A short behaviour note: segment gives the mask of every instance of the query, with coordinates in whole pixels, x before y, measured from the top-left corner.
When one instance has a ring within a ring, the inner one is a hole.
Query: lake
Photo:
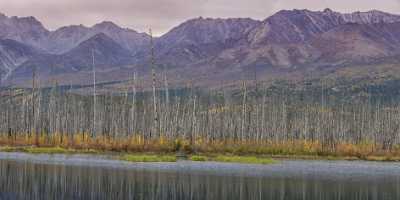
[[[107,156],[77,155],[32,155],[20,153],[0,153],[0,199],[128,199],[149,200],[156,199],[167,200],[171,199],[249,200],[253,199],[290,200],[390,200],[400,199],[400,164],[356,161],[304,161],[284,160],[272,165],[256,165],[182,161],[175,163],[134,163],[112,160]]]

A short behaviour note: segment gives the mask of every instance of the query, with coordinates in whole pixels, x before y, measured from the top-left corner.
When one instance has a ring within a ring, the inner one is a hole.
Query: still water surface
[[[68,156],[62,155],[32,155],[16,153],[0,153],[0,199],[125,199],[151,200],[156,199],[165,200],[173,199],[240,200],[332,200],[395,200],[400,199],[400,163],[357,162],[341,161],[283,161],[278,164],[264,166],[260,165],[244,165],[238,164],[182,162],[172,163],[132,163],[109,160],[105,157],[81,155]]]

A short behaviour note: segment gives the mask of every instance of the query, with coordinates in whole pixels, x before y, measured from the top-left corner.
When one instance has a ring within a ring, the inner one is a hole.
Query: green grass
[[[207,161],[209,160],[209,158],[205,156],[193,155],[195,156],[191,156],[190,159],[192,161],[204,161],[202,162]]]
[[[177,160],[175,156],[165,155],[142,155],[129,154],[121,156],[121,160],[123,160],[131,162],[176,162],[176,160]]]
[[[367,156],[365,160],[371,161],[384,162],[398,162],[400,161],[400,157],[396,156]]]
[[[372,155],[363,157],[345,156],[331,156],[327,155],[323,156],[297,155],[278,155],[271,154],[270,156],[271,158],[251,156],[239,156],[231,155],[212,154],[204,155],[192,155],[188,160],[202,162],[208,161],[223,162],[237,163],[258,164],[272,164],[278,162],[272,159],[280,160],[281,159],[291,159],[314,160],[363,160],[367,161],[392,162],[400,162],[400,156],[384,156],[380,155],[376,156]],[[99,151],[91,149],[71,149],[59,147],[44,147],[22,146],[18,147],[4,146],[0,146],[0,152],[21,152],[35,154],[113,154],[113,152],[109,152]],[[172,155],[141,154],[136,154],[128,154],[118,157],[123,160],[134,162],[176,162],[177,160],[176,156]]]
[[[272,164],[276,163],[276,161],[272,159],[268,158],[263,158],[251,156],[225,156],[221,155],[220,156],[216,156],[214,159],[213,157],[213,161],[222,162],[237,163],[256,164]]]
[[[5,152],[20,152],[36,154],[61,154],[72,153],[75,151],[59,147],[12,147],[6,146],[4,147],[0,147],[0,151]]]
[[[61,154],[74,153],[74,151],[72,150],[67,149],[59,147],[37,147],[39,148],[33,147],[27,147],[29,148],[24,148],[24,151],[28,153],[37,154]]]
[[[0,147],[0,152],[17,152],[22,150],[22,148],[11,147],[7,146],[2,146],[4,147]]]
[[[268,158],[264,158],[251,156],[228,156],[224,155],[210,156],[206,156],[194,155],[190,157],[191,162],[192,161],[198,161],[202,162],[207,161],[224,162],[235,163],[257,164],[271,164],[276,163],[276,161],[272,159]]]
[[[5,147],[0,147],[0,152],[21,152],[35,154],[97,154],[101,152],[94,150],[90,149],[80,150],[72,149],[68,149],[60,147],[15,147],[3,146]]]

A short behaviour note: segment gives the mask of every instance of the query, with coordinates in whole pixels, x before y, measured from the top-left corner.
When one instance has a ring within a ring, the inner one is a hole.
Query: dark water
[[[151,163],[145,163],[135,164],[118,161],[112,161],[86,156],[34,156],[22,154],[8,154],[0,153],[0,199],[142,199],[146,200],[157,199],[188,199],[245,200],[250,199],[297,200],[371,200],[400,199],[400,165],[396,163],[308,161],[283,161],[279,164],[266,166],[258,165],[239,165],[231,164],[183,162],[163,164]]]

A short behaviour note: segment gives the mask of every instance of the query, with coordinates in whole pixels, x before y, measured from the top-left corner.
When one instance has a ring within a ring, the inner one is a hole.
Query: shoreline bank
[[[400,157],[387,155],[374,155],[358,157],[356,156],[335,156],[329,155],[325,156],[313,155],[305,155],[297,154],[299,155],[259,154],[243,154],[221,153],[187,153],[189,154],[184,154],[185,160],[200,162],[223,162],[232,163],[255,164],[274,164],[282,160],[309,160],[332,161],[365,161],[388,162],[400,162]],[[109,151],[104,151],[92,149],[76,149],[57,147],[46,147],[24,146],[0,146],[0,153],[15,153],[38,154],[45,154],[50,155],[54,154],[77,155],[85,155],[108,156],[112,157],[116,160],[120,160],[132,162],[175,162],[181,159],[182,155],[177,155],[180,153],[174,152],[131,152]]]

